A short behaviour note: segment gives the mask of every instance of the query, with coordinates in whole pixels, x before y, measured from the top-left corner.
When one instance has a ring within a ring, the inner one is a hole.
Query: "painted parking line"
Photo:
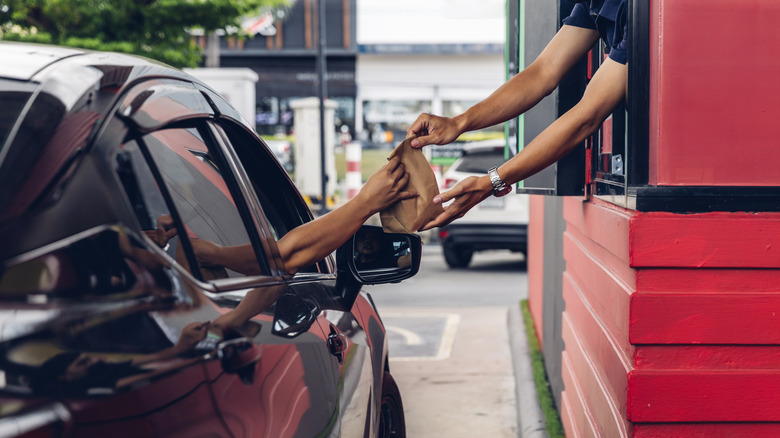
[[[455,340],[460,319],[460,314],[444,313],[401,313],[383,312],[382,316],[388,335],[391,361],[431,361],[444,360],[450,357]]]
[[[386,331],[388,331],[400,334],[405,340],[405,345],[423,345],[424,343],[423,339],[418,335],[412,331],[402,328],[394,326],[389,326],[385,325]]]

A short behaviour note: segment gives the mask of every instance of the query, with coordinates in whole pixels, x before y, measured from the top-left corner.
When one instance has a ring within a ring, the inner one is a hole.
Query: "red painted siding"
[[[564,202],[564,216],[567,226],[564,236],[564,257],[566,265],[563,281],[563,292],[566,309],[564,313],[562,330],[565,347],[563,368],[566,397],[562,397],[562,417],[568,435],[614,437],[628,436],[631,430],[627,417],[627,376],[633,365],[634,347],[628,342],[630,299],[635,283],[635,272],[628,264],[628,236],[630,213],[590,202],[583,202],[581,198],[566,198]]]
[[[755,438],[764,437],[769,438],[780,437],[780,424],[762,423],[753,423],[731,424],[727,423],[711,424],[684,424],[636,424],[634,430],[634,438],[665,438],[674,437],[697,438]]]
[[[634,344],[780,344],[780,293],[667,293],[651,293],[637,292],[631,299],[631,330],[630,342]]]
[[[562,394],[562,420],[564,424],[567,437],[599,437],[597,430],[597,421],[593,417],[589,411],[589,407],[585,399],[585,395],[578,380],[573,372],[573,366],[566,351],[562,353],[562,376],[565,388]]]
[[[780,259],[774,257],[780,245],[780,215],[773,213],[718,213],[683,215],[626,211],[598,201],[568,198],[564,202],[564,216],[567,226],[564,236],[565,271],[563,285],[566,308],[563,316],[564,358],[562,366],[565,389],[562,399],[561,415],[568,436],[641,437],[775,436],[780,430],[780,404],[776,403],[780,387]]]
[[[780,91],[780,58],[770,55],[772,48],[780,46],[780,33],[776,29],[780,18],[780,2],[773,0],[659,0],[651,1],[650,70],[650,185],[748,186],[780,186],[780,148],[767,146],[777,144],[780,128],[776,121],[780,115],[777,96]]]
[[[563,337],[566,347],[570,377],[582,393],[579,397],[583,403],[587,405],[589,414],[593,422],[592,428],[598,430],[597,436],[612,437],[625,436],[628,428],[626,409],[626,372],[624,369],[621,375],[605,376],[604,365],[613,365],[617,362],[608,362],[603,359],[610,357],[611,352],[606,348],[601,351],[594,351],[587,334],[575,331],[573,327],[576,323],[564,315],[562,326]],[[614,382],[609,378],[615,378],[623,383],[619,394],[614,394]],[[600,357],[592,354],[607,353]]]
[[[743,370],[726,372],[722,371],[673,371],[669,370],[657,371],[635,370],[629,374],[629,389],[628,410],[631,421],[638,422],[780,422],[780,405],[777,401],[777,396],[780,392],[780,370]]]
[[[631,251],[630,263],[632,267],[715,268],[737,267],[742,268],[780,268],[780,213],[770,213],[756,214],[723,212],[696,214],[646,213],[631,219],[630,243]]]
[[[679,345],[672,348],[661,345],[649,345],[647,346],[637,346],[635,352],[636,367],[648,370],[690,370],[694,369],[715,370],[736,370],[740,369],[763,370],[773,370],[778,368],[779,356],[778,348],[772,345]]]

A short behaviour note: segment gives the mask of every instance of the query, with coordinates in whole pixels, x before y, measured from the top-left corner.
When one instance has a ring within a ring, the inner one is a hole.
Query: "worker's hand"
[[[411,142],[412,147],[417,148],[432,144],[442,145],[450,143],[457,139],[462,132],[455,119],[423,113],[416,120],[407,131],[407,137],[417,136]]]
[[[409,175],[399,157],[394,157],[375,173],[370,176],[358,195],[362,204],[369,208],[372,214],[385,209],[391,205],[401,200],[417,197],[419,194],[415,191],[406,191],[409,180]]]
[[[453,200],[451,204],[445,207],[443,212],[436,218],[425,225],[422,229],[423,231],[436,227],[444,226],[457,219],[464,216],[470,209],[483,200],[492,195],[493,191],[491,182],[487,176],[477,177],[473,175],[463,180],[450,190],[434,197],[433,203],[444,203]]]

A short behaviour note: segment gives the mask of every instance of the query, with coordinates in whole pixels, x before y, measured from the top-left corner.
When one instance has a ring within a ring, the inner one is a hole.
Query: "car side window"
[[[224,120],[220,125],[229,142],[233,147],[244,169],[261,204],[262,209],[272,233],[277,241],[294,228],[312,220],[311,212],[302,201],[297,191],[272,154],[259,144],[255,138],[241,127]],[[331,268],[325,262],[321,262],[308,268],[301,270],[301,272],[330,272]]]
[[[218,156],[209,149],[207,141],[198,129],[173,128],[156,131],[145,135],[139,140],[131,140],[124,144],[116,156],[116,167],[137,217],[147,235],[190,271],[185,247],[181,243],[182,238],[188,238],[199,266],[196,275],[205,280],[263,274],[267,272],[258,260],[236,202],[220,169]],[[184,233],[176,227],[174,209],[183,226]],[[165,201],[167,195],[160,189],[164,187],[171,205]],[[154,161],[152,166],[146,161],[147,157]],[[148,156],[143,155],[143,148],[147,150]]]

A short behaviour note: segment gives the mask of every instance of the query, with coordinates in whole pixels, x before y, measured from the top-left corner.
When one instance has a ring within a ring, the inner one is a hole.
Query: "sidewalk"
[[[437,308],[435,312],[459,315],[459,321],[449,357],[443,360],[396,361],[391,358],[390,367],[403,396],[406,419],[407,435],[411,437],[442,438],[469,438],[480,437],[503,438],[517,437],[517,417],[515,409],[514,377],[512,373],[512,359],[506,327],[507,309],[500,307],[476,307],[472,308]],[[427,312],[419,309],[393,309],[411,314]]]
[[[514,310],[503,307],[475,307],[469,308],[436,309],[435,311],[457,315],[459,320],[449,357],[443,360],[391,360],[390,367],[402,394],[415,394],[403,397],[406,415],[407,436],[426,437],[469,438],[478,437],[505,438],[516,437],[543,438],[547,436],[533,381],[527,345],[518,307]],[[412,314],[430,311],[408,308],[393,310]]]

